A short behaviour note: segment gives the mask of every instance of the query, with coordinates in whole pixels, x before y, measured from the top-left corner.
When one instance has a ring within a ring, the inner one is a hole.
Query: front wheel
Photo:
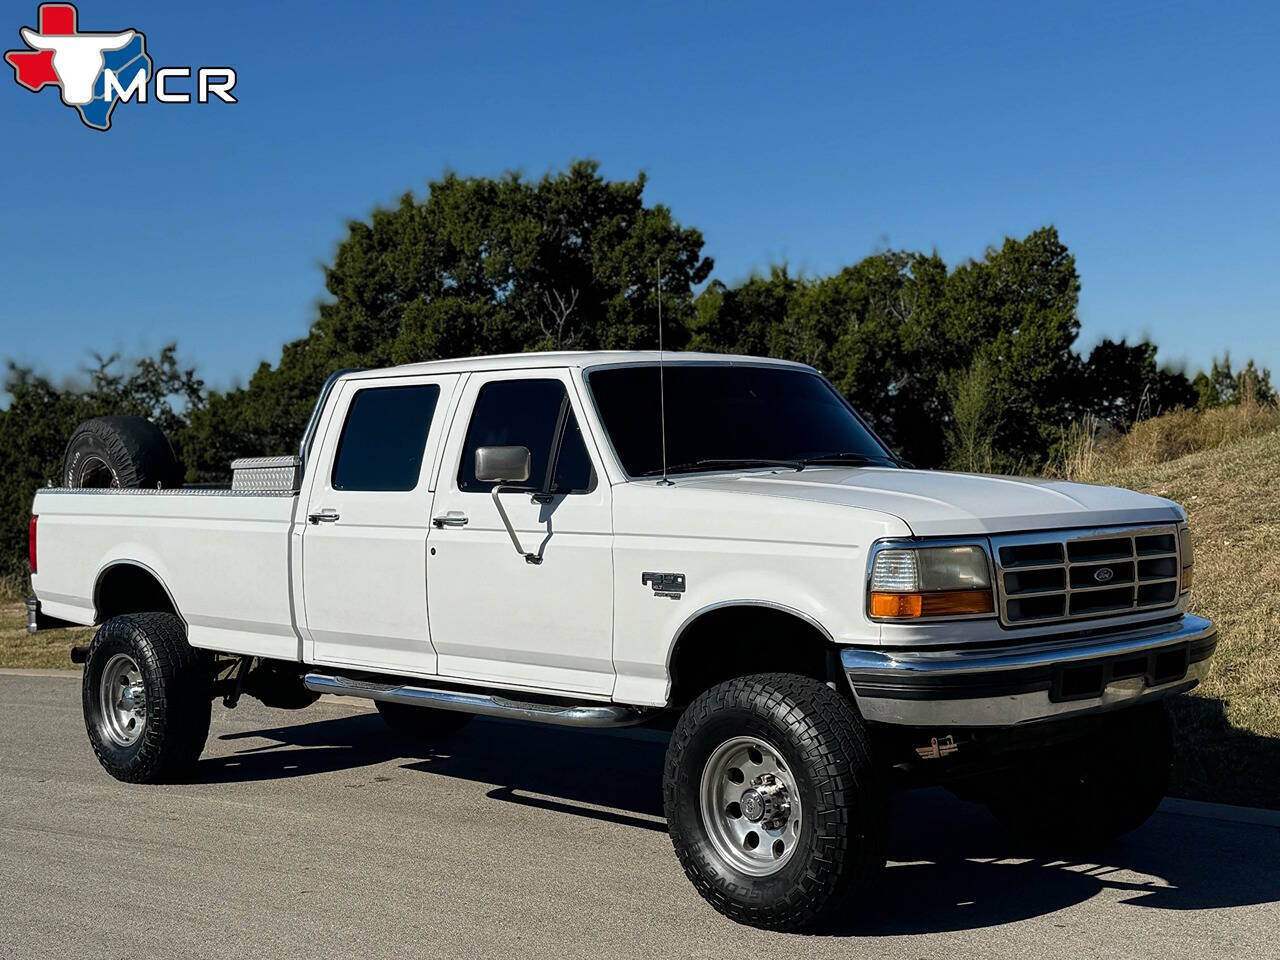
[[[793,930],[826,920],[868,888],[884,864],[885,800],[882,782],[874,766],[864,723],[848,700],[817,680],[790,674],[764,674],[734,679],[707,690],[691,703],[677,723],[667,754],[664,781],[664,805],[672,842],[683,869],[701,895],[718,911],[739,922],[770,929]]]
[[[112,617],[100,627],[88,651],[82,682],[82,704],[87,733],[95,753],[103,767],[118,780],[136,783],[158,783],[182,778],[196,762],[206,742],[211,720],[211,670],[207,655],[189,646],[181,620],[169,613],[144,613]]]

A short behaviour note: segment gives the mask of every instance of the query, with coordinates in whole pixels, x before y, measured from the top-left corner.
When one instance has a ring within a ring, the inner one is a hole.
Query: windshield
[[[800,469],[813,462],[894,465],[894,460],[829,384],[813,372],[784,367],[669,364],[665,369],[667,460],[670,474],[753,466],[776,466]],[[636,477],[662,474],[661,426],[658,367],[655,363],[590,371],[587,380],[605,428],[628,475]]]

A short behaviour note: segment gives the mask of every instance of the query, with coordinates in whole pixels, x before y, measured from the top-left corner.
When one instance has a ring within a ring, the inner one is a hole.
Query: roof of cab
[[[584,368],[611,365],[655,363],[660,359],[658,351],[620,351],[582,351],[536,352],[450,359],[408,364],[387,368],[352,371],[348,377],[400,376],[435,373],[461,373],[482,371],[571,367]],[[786,360],[726,354],[667,351],[661,355],[665,364],[712,363],[786,366],[801,369],[813,369],[806,365]]]

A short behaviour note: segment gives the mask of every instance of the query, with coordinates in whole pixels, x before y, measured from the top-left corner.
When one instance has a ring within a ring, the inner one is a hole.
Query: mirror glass
[[[477,449],[475,455],[475,475],[477,480],[487,483],[522,483],[528,480],[531,467],[531,452],[526,446],[485,446]]]

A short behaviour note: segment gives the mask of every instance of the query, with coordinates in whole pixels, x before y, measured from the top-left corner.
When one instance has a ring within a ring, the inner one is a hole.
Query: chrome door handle
[[[432,523],[436,528],[441,529],[445,527],[461,527],[466,525],[469,521],[468,517],[460,511],[448,511],[447,513],[437,516],[432,519]]]
[[[340,515],[335,511],[331,509],[325,509],[315,513],[309,514],[307,519],[311,524],[316,525],[322,523],[332,523],[340,520]]]

